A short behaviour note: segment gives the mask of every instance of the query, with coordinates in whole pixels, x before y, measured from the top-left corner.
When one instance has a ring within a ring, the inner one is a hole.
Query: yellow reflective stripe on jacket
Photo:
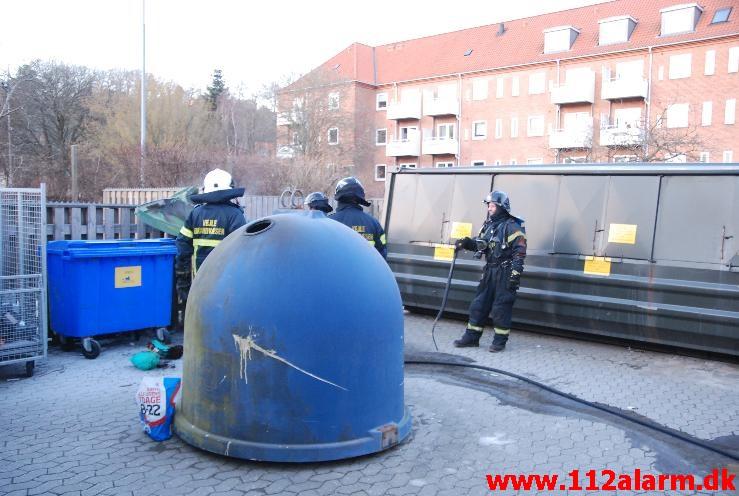
[[[206,247],[215,247],[223,240],[205,239],[194,239],[193,241],[193,245],[197,247],[201,246]]]
[[[521,236],[525,237],[524,233],[521,231],[516,231],[507,237],[507,242],[509,243],[518,237]]]
[[[180,229],[179,233],[189,238],[193,238],[193,232],[189,229],[184,226]]]
[[[384,234],[383,233],[380,237],[380,241],[382,244],[386,244],[386,235]]]

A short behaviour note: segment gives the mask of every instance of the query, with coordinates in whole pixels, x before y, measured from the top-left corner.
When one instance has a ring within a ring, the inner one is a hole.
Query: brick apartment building
[[[372,195],[382,195],[386,171],[399,167],[437,167],[586,162],[660,161],[734,162],[739,150],[739,128],[736,122],[736,102],[739,91],[739,6],[735,0],[710,0],[679,4],[673,0],[622,0],[374,47],[354,43],[281,93],[277,137],[278,157],[293,158],[307,139],[326,152],[315,157],[361,178]],[[310,102],[318,110],[296,117]],[[307,137],[304,129],[311,129],[317,136]]]

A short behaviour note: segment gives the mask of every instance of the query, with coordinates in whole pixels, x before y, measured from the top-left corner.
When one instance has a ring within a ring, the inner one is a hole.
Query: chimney
[[[498,28],[496,35],[499,36],[503,35],[505,32],[506,31],[505,26],[503,22],[500,22]]]

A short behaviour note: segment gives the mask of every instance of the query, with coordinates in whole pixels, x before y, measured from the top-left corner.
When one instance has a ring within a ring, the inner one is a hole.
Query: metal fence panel
[[[46,356],[47,349],[45,264],[46,256],[45,189],[0,189],[0,355],[0,365],[21,361],[30,361]]]

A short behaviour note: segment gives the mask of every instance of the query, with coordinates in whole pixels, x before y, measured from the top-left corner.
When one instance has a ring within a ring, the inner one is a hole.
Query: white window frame
[[[699,153],[699,162],[702,163],[706,163],[710,162],[710,154],[708,151],[704,151]]]
[[[670,105],[666,108],[665,115],[667,128],[686,128],[689,124],[689,103],[679,103]]]
[[[519,76],[513,76],[511,79],[511,95],[512,97],[516,97],[520,95],[520,80]]]
[[[327,143],[330,145],[334,146],[339,144],[339,130],[337,127],[333,127],[328,129],[327,136]],[[331,132],[335,130],[336,132],[336,140],[332,142],[331,139]]]
[[[545,119],[543,115],[529,115],[527,121],[527,137],[539,137],[544,136],[545,124]],[[532,128],[532,120],[541,120],[541,127],[540,132]]]
[[[538,72],[529,74],[529,79],[528,94],[530,95],[541,94],[545,93],[546,87],[546,72],[542,71]]]
[[[489,80],[485,78],[478,78],[472,80],[472,101],[482,101],[488,99],[489,85]]]
[[[739,46],[729,48],[729,52],[728,61],[728,65],[727,69],[728,73],[732,73],[739,72]]]
[[[517,165],[517,160],[512,158],[511,160],[510,158],[509,164],[512,165]]]
[[[734,98],[732,99],[727,99],[725,103],[725,111],[724,124],[731,125],[735,124],[736,120],[736,99]]]
[[[638,158],[637,155],[629,154],[625,154],[623,155],[614,155],[613,159],[613,163],[621,163],[636,162]]]
[[[732,163],[733,161],[733,150],[725,150],[724,152],[723,150],[722,158],[724,163]]]
[[[499,166],[502,165],[502,161],[499,159],[497,160],[495,160],[494,163],[495,166]]]
[[[510,130],[510,137],[513,138],[517,138],[519,135],[519,122],[518,117],[511,117]]]
[[[471,166],[475,167],[480,166],[485,166],[486,164],[485,160],[475,160],[471,161]]]
[[[417,163],[401,163],[403,164],[398,164],[399,169],[405,168],[412,169],[416,169],[417,167]]]
[[[410,141],[411,137],[414,133],[418,133],[418,126],[401,126],[398,130],[399,141]],[[405,138],[402,137],[404,129],[406,136]]]
[[[379,128],[381,129],[376,129],[376,135],[375,144],[378,146],[383,146],[387,144],[388,143],[388,139],[387,128]],[[384,141],[380,142],[378,139],[379,137],[379,133],[382,131],[386,132],[385,133],[385,137]]]
[[[563,157],[562,162],[564,164],[582,163],[586,163],[588,157],[584,156],[572,156],[570,157]]]
[[[683,53],[685,54],[671,55],[669,58],[669,64],[668,77],[670,80],[688,78],[691,76],[692,68],[692,53]]]
[[[707,50],[705,54],[704,75],[715,75],[715,70],[716,50]]]
[[[487,137],[487,121],[484,120],[472,121],[472,140],[485,140]],[[477,127],[478,123],[484,126],[484,134],[477,134]]]
[[[439,162],[436,162],[434,165],[435,168],[451,168],[455,166],[454,162],[452,161],[443,161]]]
[[[495,123],[495,138],[497,139],[501,139],[503,135],[503,119],[501,118],[496,118]]]
[[[500,99],[504,97],[505,87],[505,80],[503,77],[500,77],[496,78],[496,98]]]
[[[527,165],[539,165],[543,164],[543,157],[537,157],[533,158],[527,158]]]
[[[340,107],[340,93],[338,92],[331,92],[328,96],[328,109],[331,110],[338,110]]]
[[[712,101],[704,101],[702,107],[701,126],[710,126],[712,122]]]
[[[694,32],[697,21],[696,14],[696,10],[703,11],[695,2],[690,4],[682,4],[664,8],[660,10],[661,15],[660,32],[660,36],[667,36],[685,33]],[[681,18],[678,16],[685,16],[685,18]]]
[[[388,103],[388,94],[383,92],[384,93],[378,93],[376,96],[376,110],[379,111],[384,111],[387,109]],[[381,103],[384,103],[384,106],[381,106]]]
[[[439,139],[451,140],[455,139],[456,127],[454,123],[443,123],[437,124],[436,133],[436,138]],[[442,133],[442,130],[442,129],[446,130]],[[444,134],[443,138],[442,134]]]
[[[387,168],[387,164],[375,164],[375,181],[382,182],[386,181]],[[382,177],[378,174],[379,170],[382,170]]]

